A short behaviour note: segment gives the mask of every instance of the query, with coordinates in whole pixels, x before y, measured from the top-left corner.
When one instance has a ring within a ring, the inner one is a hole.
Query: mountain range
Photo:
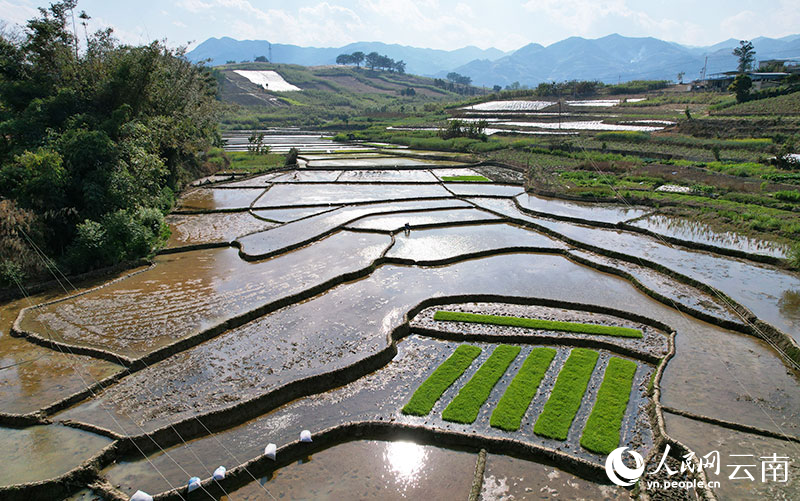
[[[253,40],[237,40],[228,37],[207,39],[186,55],[192,62],[207,61],[212,65],[251,60],[259,56],[271,57],[272,62],[313,66],[334,64],[338,54],[360,51],[365,53],[376,52],[406,63],[406,72],[425,76],[442,77],[452,71],[471,77],[473,84],[487,86],[498,85],[505,86],[517,81],[522,85],[534,86],[542,82],[572,80],[598,80],[608,83],[641,79],[656,79],[675,80],[681,71],[687,81],[698,78],[705,65],[707,75],[736,69],[737,59],[730,51],[740,43],[734,38],[706,47],[690,47],[649,37],[634,38],[613,34],[601,38],[591,39],[571,37],[547,46],[532,43],[512,52],[504,52],[494,48],[482,49],[472,46],[450,51],[420,48],[376,42],[358,42],[337,48],[315,48]],[[800,59],[800,34],[775,39],[764,37],[752,39],[757,60],[774,59]]]

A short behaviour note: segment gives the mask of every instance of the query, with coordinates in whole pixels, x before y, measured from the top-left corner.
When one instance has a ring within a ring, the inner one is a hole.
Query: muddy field
[[[138,489],[165,499],[184,499],[190,476],[202,480],[192,498],[239,499],[433,499],[543,499],[547,498],[628,499],[637,492],[612,485],[605,471],[606,455],[581,445],[602,395],[610,360],[626,360],[635,369],[620,411],[618,446],[638,451],[652,470],[669,444],[679,465],[687,446],[698,457],[717,449],[722,455],[785,456],[791,458],[787,482],[740,482],[707,470],[680,478],[719,480],[718,499],[800,497],[797,464],[800,441],[800,300],[800,276],[779,266],[760,262],[759,255],[780,258],[780,252],[731,235],[713,235],[645,208],[563,201],[524,194],[519,173],[500,166],[478,166],[398,156],[338,153],[321,138],[298,133],[276,140],[275,146],[308,144],[306,168],[202,185],[184,194],[169,221],[173,239],[152,265],[90,284],[81,284],[4,305],[0,311],[0,442],[14,464],[0,475],[0,499],[127,499]],[[533,431],[558,386],[568,361],[577,348],[597,352],[562,440]],[[494,427],[490,418],[537,347],[555,352],[515,431]],[[526,327],[435,320],[438,310],[638,330],[639,339]],[[480,380],[501,344],[520,349],[487,390],[472,422],[449,422],[444,409]],[[438,395],[425,416],[402,412],[413,395],[463,345],[481,351]],[[491,182],[442,182],[443,176],[486,175]],[[692,499],[711,490],[671,491],[671,499]],[[224,479],[210,479],[220,464],[228,469]],[[736,258],[712,251],[714,247],[739,251]],[[312,443],[299,440],[301,430],[311,431]],[[524,110],[501,102],[493,109]],[[275,457],[264,453],[268,444],[275,444]]]

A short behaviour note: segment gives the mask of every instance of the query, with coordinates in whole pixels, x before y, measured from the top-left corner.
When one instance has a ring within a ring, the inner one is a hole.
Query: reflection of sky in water
[[[423,469],[428,458],[428,453],[424,447],[412,442],[400,441],[386,443],[383,454],[384,467],[388,472],[404,490],[415,485],[419,479],[420,473]]]

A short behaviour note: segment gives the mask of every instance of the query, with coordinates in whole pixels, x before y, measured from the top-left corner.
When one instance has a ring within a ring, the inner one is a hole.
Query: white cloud
[[[798,26],[800,26],[800,9],[795,2],[780,1],[778,5],[771,9],[764,9],[758,13],[748,10],[743,11],[723,19],[720,24],[721,31],[727,34],[725,38],[734,37],[732,38],[749,39],[764,35],[774,37],[780,37],[798,33]]]
[[[624,0],[604,0],[599,1],[583,0],[531,0],[523,5],[524,9],[532,13],[545,14],[548,20],[570,28],[575,32],[582,34],[587,34],[591,32],[593,25],[603,18],[611,16],[632,17],[634,13],[627,7]]]
[[[472,19],[476,18],[475,14],[473,10],[469,5],[462,3],[458,3],[456,6],[454,11],[456,15]]]
[[[20,2],[4,1],[0,1],[0,19],[10,24],[14,24],[24,26],[29,19],[37,17],[39,13],[37,9],[33,7],[28,1]]]
[[[191,12],[196,13],[206,11],[213,8],[215,4],[208,2],[204,2],[201,0],[183,0],[179,2],[178,1],[177,5]]]
[[[180,28],[187,28],[188,26],[184,23],[180,21],[176,20],[172,22],[173,25]]]

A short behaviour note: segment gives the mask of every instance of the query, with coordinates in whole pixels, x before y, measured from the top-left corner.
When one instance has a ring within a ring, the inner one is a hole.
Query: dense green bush
[[[169,237],[169,231],[161,212],[154,208],[140,208],[136,210],[121,209],[103,215],[99,222],[88,219],[77,226],[77,234],[68,251],[68,262],[73,270],[82,271],[90,267],[100,265],[110,265],[148,255],[152,249],[163,243]]]
[[[292,147],[288,152],[285,158],[285,165],[288,166],[293,166],[297,164],[298,151],[296,148]]]

